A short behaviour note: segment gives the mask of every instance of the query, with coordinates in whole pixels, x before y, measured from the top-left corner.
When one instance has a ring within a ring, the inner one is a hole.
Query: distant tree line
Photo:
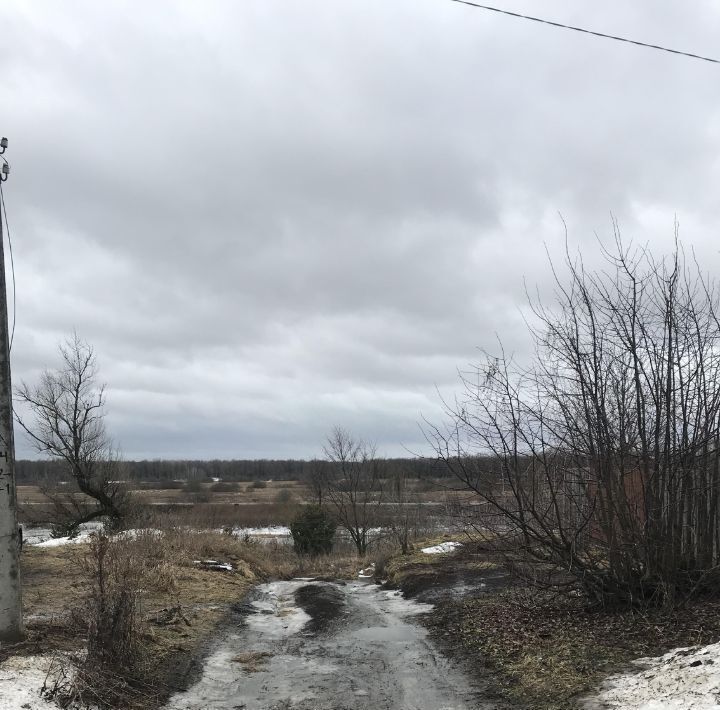
[[[123,461],[120,475],[124,480],[131,481],[207,480],[217,478],[226,481],[287,480],[311,481],[319,468],[327,468],[328,472],[339,466],[336,462],[313,460],[280,460],[261,459],[257,460],[157,460]],[[17,481],[20,485],[58,481],[70,481],[72,476],[66,462],[61,460],[17,460],[15,469]],[[406,475],[418,478],[436,478],[448,475],[445,467],[432,460],[415,458],[384,459],[384,468],[389,474],[402,469]]]

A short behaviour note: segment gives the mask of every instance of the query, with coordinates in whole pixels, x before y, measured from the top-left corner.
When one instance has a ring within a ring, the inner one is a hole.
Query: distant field
[[[193,482],[190,489],[186,488],[188,482],[180,481],[178,482],[143,482],[137,487],[132,481],[128,485],[142,502],[148,504],[170,504],[193,502],[192,497],[209,496],[213,503],[266,503],[273,502],[280,496],[286,496],[280,492],[285,491],[299,502],[309,501],[310,494],[309,489],[303,484],[297,481],[274,481],[262,482],[265,487],[254,487],[254,482]],[[18,485],[17,489],[19,505],[30,505],[45,504],[47,500],[39,485]],[[237,491],[214,490],[212,489],[227,486],[237,486]],[[62,487],[58,486],[55,491],[62,492]],[[171,485],[177,485],[177,488],[167,488]]]
[[[302,482],[291,480],[242,482],[210,481],[173,481],[129,483],[140,508],[145,510],[145,517],[172,512],[173,518],[184,524],[211,527],[288,524],[301,506],[314,501],[311,489]],[[45,522],[51,519],[51,508],[39,485],[21,485],[17,488],[21,522]],[[434,487],[426,481],[411,480],[408,487],[415,492],[413,498],[427,508],[428,515],[440,515],[448,499],[447,491],[441,486]],[[381,518],[391,518],[392,504],[381,505]],[[52,495],[62,495],[63,486],[57,486]]]
[[[263,483],[263,487],[247,482],[224,484],[217,482],[178,482],[178,488],[167,488],[168,482],[159,483],[157,488],[148,487],[146,482],[139,489],[130,484],[139,505],[146,510],[146,516],[159,515],[169,511],[180,523],[208,527],[222,527],[228,525],[257,525],[286,524],[292,519],[300,505],[310,501],[310,493],[308,488],[296,481],[272,481]],[[36,485],[24,485],[17,488],[21,522],[44,522],[52,518],[50,505],[41,488]],[[52,494],[62,496],[63,486],[58,486]]]

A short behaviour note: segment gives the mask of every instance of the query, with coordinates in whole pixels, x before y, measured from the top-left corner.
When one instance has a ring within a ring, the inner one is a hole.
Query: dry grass
[[[167,516],[157,516],[152,522],[154,530],[141,530],[124,542],[131,551],[147,568],[146,581],[141,600],[141,614],[144,621],[143,631],[160,661],[175,653],[189,653],[209,636],[232,604],[238,602],[251,587],[259,581],[272,578],[289,579],[296,576],[315,576],[353,579],[362,565],[350,548],[316,558],[299,557],[290,546],[273,542],[245,541],[221,532],[190,530]],[[85,544],[54,547],[25,547],[22,556],[22,566],[25,612],[30,639],[22,647],[29,653],[46,643],[63,648],[80,648],[84,635],[69,626],[69,611],[80,606],[87,591],[87,578],[82,568],[89,548]],[[178,607],[190,622],[189,627],[181,621],[163,625],[154,622],[163,611]],[[197,565],[196,560],[211,559],[229,563],[234,567],[232,572],[209,570]]]
[[[263,669],[266,664],[268,659],[272,657],[271,653],[264,651],[252,651],[250,652],[242,653],[234,657],[232,660],[242,665],[247,672],[257,672]]]
[[[157,488],[134,487],[131,481],[128,485],[140,502],[146,504],[169,504],[187,502],[189,493],[205,491],[211,495],[214,503],[244,504],[273,502],[279,490],[289,490],[298,500],[309,500],[311,496],[309,489],[303,483],[296,481],[267,481],[264,488],[254,488],[251,482],[237,482],[236,490],[218,490],[217,484],[213,482],[191,481],[191,490],[181,484],[176,488],[163,488],[161,483]],[[34,485],[18,485],[17,490],[19,505],[40,505],[47,502],[40,486]],[[57,487],[53,493],[62,493],[63,487]]]
[[[294,500],[293,502],[278,502],[242,504],[234,504],[218,502],[198,503],[191,505],[147,506],[144,511],[145,514],[154,518],[165,516],[174,524],[190,526],[199,529],[221,529],[228,526],[237,527],[261,527],[273,525],[288,525],[301,508]]]
[[[78,550],[70,546],[43,548],[25,547],[21,557],[24,607],[26,616],[45,615],[49,616],[61,614],[69,608],[76,597],[84,575],[79,563]]]
[[[438,607],[427,621],[441,640],[451,634],[454,649],[475,663],[483,674],[492,671],[492,682],[499,695],[519,703],[527,710],[567,710],[578,707],[578,699],[590,692],[607,676],[624,670],[634,658],[663,654],[672,648],[717,642],[720,637],[720,602],[700,601],[673,612],[654,610],[648,613],[587,610],[581,601],[516,588]]]
[[[189,653],[211,633],[230,605],[238,601],[257,580],[270,574],[273,568],[262,556],[238,541],[218,533],[188,535],[185,531],[169,529],[160,537],[151,533],[142,533],[126,543],[132,552],[148,568],[141,600],[141,614],[146,641],[154,647],[159,662],[172,653]],[[85,633],[70,624],[70,611],[82,606],[87,590],[87,578],[83,570],[84,559],[87,555],[88,545],[82,544],[48,548],[26,547],[23,552],[22,563],[25,614],[29,640],[15,651],[32,653],[50,648],[77,649],[83,645]],[[179,624],[160,625],[153,623],[161,609],[180,607],[191,625]],[[233,564],[234,572],[221,572],[204,569],[193,563],[195,559],[223,559]]]
[[[702,600],[671,612],[658,610],[642,613],[635,611],[589,610],[583,599],[565,597],[530,588],[508,578],[500,578],[494,592],[482,593],[460,600],[447,599],[424,618],[439,643],[468,661],[499,697],[527,710],[568,710],[578,707],[578,699],[592,691],[606,676],[625,670],[632,659],[662,654],[675,647],[717,642],[720,638],[720,601]],[[419,552],[389,559],[386,564],[386,574],[391,583],[411,593],[458,576],[502,568],[502,558],[489,550],[484,540],[473,540],[455,555],[425,555]],[[435,544],[444,540],[435,538],[427,544]]]
[[[477,572],[497,569],[501,566],[499,560],[485,551],[485,544],[488,536],[472,535],[474,536],[444,534],[424,538],[415,542],[411,551],[405,555],[394,554],[383,562],[383,576],[390,585],[411,593],[418,587],[426,586],[428,580],[439,579],[447,576],[451,568],[455,573],[460,568],[469,572]],[[434,546],[448,541],[461,542],[464,547],[447,554],[425,554],[421,550],[426,547]]]
[[[186,524],[191,524],[189,519],[196,515],[215,520],[220,527],[229,524],[248,526],[286,524],[291,520],[299,505],[313,501],[313,494],[304,482],[288,480],[264,481],[265,487],[258,487],[251,482],[237,482],[237,490],[226,490],[227,486],[211,482],[192,481],[189,487],[180,482],[142,482],[137,484],[129,483],[135,504],[148,509],[159,507],[187,517]],[[53,509],[38,485],[19,485],[17,489],[21,519],[25,522],[39,522],[51,519]],[[467,492],[452,491],[424,480],[412,479],[408,481],[408,488],[421,502],[437,504],[436,513],[450,501],[472,502]],[[58,486],[52,494],[62,496],[63,486]],[[169,484],[178,488],[167,488]],[[391,510],[381,512],[391,514]]]

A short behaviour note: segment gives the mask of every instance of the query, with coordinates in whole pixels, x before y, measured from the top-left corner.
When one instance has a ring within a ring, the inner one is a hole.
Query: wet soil
[[[251,599],[237,610],[236,627],[228,630],[205,661],[201,678],[186,691],[173,696],[166,710],[407,710],[491,710],[497,705],[487,700],[486,689],[477,680],[473,682],[458,664],[441,653],[417,618],[431,611],[431,605],[405,599],[399,590],[389,590],[365,581],[343,583],[295,580],[259,585]]]
[[[295,591],[295,599],[298,605],[310,618],[303,629],[304,633],[317,634],[326,631],[335,624],[340,623],[345,612],[346,600],[342,588],[334,584],[306,584]]]
[[[465,560],[449,558],[444,564],[436,566],[430,569],[424,568],[409,571],[399,586],[405,596],[424,603],[437,604],[449,600],[459,600],[463,598],[492,592],[506,587],[510,576],[504,569],[487,569],[473,566]]]

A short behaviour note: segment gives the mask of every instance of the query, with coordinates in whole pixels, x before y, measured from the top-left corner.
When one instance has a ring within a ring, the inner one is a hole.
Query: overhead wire
[[[540,23],[558,28],[579,32],[601,38],[617,41],[686,57],[716,64],[720,64],[720,59],[713,58],[693,53],[670,48],[664,46],[653,44],[583,28],[503,9],[466,0],[449,0],[452,2],[513,17]]]

